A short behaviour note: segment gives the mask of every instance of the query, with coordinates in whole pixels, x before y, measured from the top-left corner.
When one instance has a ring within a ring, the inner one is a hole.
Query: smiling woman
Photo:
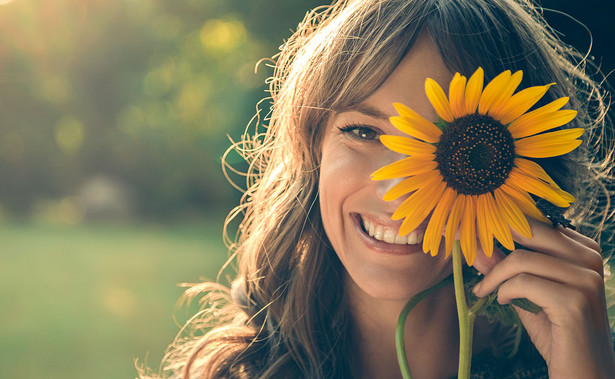
[[[162,376],[232,378],[401,378],[395,350],[395,325],[404,305],[418,294],[436,286],[412,311],[405,324],[405,356],[416,378],[451,378],[457,374],[459,337],[454,289],[440,284],[453,272],[447,242],[460,232],[474,237],[465,240],[466,261],[485,277],[473,292],[481,298],[499,289],[498,301],[504,305],[523,297],[543,308],[538,315],[508,306],[527,332],[522,342],[514,341],[511,325],[492,317],[480,319],[474,334],[473,378],[615,377],[615,360],[606,313],[603,266],[599,243],[581,233],[544,223],[548,220],[533,208],[535,191],[526,187],[526,182],[507,179],[545,167],[538,177],[559,195],[546,198],[556,206],[573,206],[561,211],[593,239],[604,235],[613,213],[607,208],[612,172],[610,132],[601,88],[584,73],[581,56],[558,41],[529,0],[348,0],[310,12],[276,57],[276,69],[271,82],[273,110],[266,130],[234,147],[249,161],[248,188],[239,207],[229,217],[243,216],[237,239],[231,246],[238,272],[231,289],[207,282],[190,289],[189,294],[204,294],[205,309],[187,325],[188,335],[179,337],[169,351]],[[510,205],[498,190],[510,184],[528,223],[512,222],[505,212],[487,222],[474,203],[500,209]],[[525,138],[535,134],[545,140],[545,130],[574,135],[557,154],[546,154]],[[545,116],[563,116],[556,122],[523,124],[523,113]],[[451,207],[456,200],[447,187],[468,199],[466,208]],[[519,89],[521,94],[508,108],[499,102]],[[579,129],[585,132],[583,146],[576,148]],[[444,107],[447,90],[452,103]],[[449,217],[438,208],[453,209]],[[480,234],[464,233],[479,228]]]
[[[367,295],[379,299],[410,298],[421,290],[438,282],[450,274],[447,260],[442,256],[436,259],[422,253],[422,238],[427,224],[422,223],[404,232],[400,228],[403,222],[391,220],[391,216],[400,204],[401,198],[391,201],[381,201],[385,195],[399,180],[372,181],[371,174],[386,164],[402,158],[400,154],[387,149],[378,138],[383,135],[403,135],[390,123],[389,118],[396,114],[394,102],[410,104],[420,113],[435,121],[437,116],[422,88],[427,75],[450,82],[452,75],[444,63],[437,48],[426,33],[419,37],[410,51],[382,85],[360,104],[341,112],[333,112],[326,125],[322,139],[319,190],[320,209],[322,221],[328,239],[351,279],[348,284],[362,289]],[[409,232],[414,244],[390,244],[396,239],[401,240]],[[427,173],[422,184],[428,186],[434,180]],[[420,169],[430,168],[430,163],[424,158]],[[366,225],[375,231],[370,237]],[[396,315],[400,311],[392,309],[389,314]],[[428,66],[422,62],[432,62]]]

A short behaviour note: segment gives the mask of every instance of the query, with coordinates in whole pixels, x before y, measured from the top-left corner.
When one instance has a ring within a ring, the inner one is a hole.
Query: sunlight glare
[[[14,1],[15,0],[0,0],[0,5],[5,5],[10,3]]]

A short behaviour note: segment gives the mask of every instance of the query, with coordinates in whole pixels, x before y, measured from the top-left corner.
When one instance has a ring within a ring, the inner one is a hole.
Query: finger
[[[570,238],[576,241],[589,248],[596,250],[597,252],[601,252],[601,248],[599,244],[593,239],[580,233],[575,230],[569,228],[565,228],[559,225],[557,229],[558,230],[565,235]]]
[[[576,288],[533,275],[524,273],[516,276],[506,282],[499,288],[497,300],[499,304],[510,304],[514,299],[525,298],[543,309],[542,317],[546,316],[550,324],[565,328],[570,331],[570,325],[574,325],[580,328],[589,320],[596,325],[604,325],[603,312],[596,310],[600,303],[590,300],[584,292]],[[533,314],[515,307],[524,325],[529,321],[535,320],[542,314]]]
[[[512,278],[500,286],[498,293],[498,302],[501,304],[507,304],[511,303],[513,299],[525,298],[540,306],[545,310],[569,308],[572,313],[576,311],[581,314],[583,309],[587,309],[589,305],[583,292],[575,288],[527,273],[523,273]]]
[[[557,229],[551,226],[528,217],[528,219],[532,233],[532,238],[527,238],[520,234],[516,230],[511,229],[513,239],[520,244],[529,249],[543,252],[552,255],[564,250],[569,250],[570,240]]]
[[[604,320],[603,303],[592,294],[575,287],[559,283],[540,277],[525,273],[516,276],[503,284],[498,291],[498,303],[503,304],[510,304],[514,299],[525,298],[543,308],[551,323],[556,325],[571,324],[581,325],[582,320],[589,320],[596,325],[609,324]]]
[[[602,255],[601,247],[596,241],[575,231],[560,227],[558,230],[568,238],[585,247],[585,249],[579,250],[577,255],[574,260],[576,264],[589,268],[599,273],[602,278],[604,278],[604,266],[606,261]]]
[[[567,284],[563,284],[541,277],[530,274],[524,273],[514,277],[502,284],[498,292],[498,303],[503,304],[510,304],[514,299],[525,298],[541,307],[552,326],[562,328],[568,333],[578,334],[572,341],[577,348],[578,343],[584,339],[594,340],[610,336],[610,331],[604,334],[603,330],[608,330],[608,318],[603,296],[599,291],[587,291]],[[523,323],[528,327],[526,321],[531,321],[541,314],[535,315],[515,307]],[[606,351],[612,352],[612,346],[609,342],[602,346],[610,346]]]
[[[530,218],[529,221],[532,231],[532,238],[529,239],[512,230],[513,239],[528,249],[564,259],[571,263],[589,268],[597,272],[602,273],[603,269],[603,262],[601,254],[596,250],[563,234],[560,230]]]
[[[603,280],[599,273],[587,268],[575,265],[566,261],[547,255],[525,250],[515,250],[500,263],[492,269],[475,289],[475,294],[480,297],[484,296],[495,290],[503,283],[521,274],[528,274],[550,280],[555,282],[569,285],[589,292],[599,290],[603,285]]]

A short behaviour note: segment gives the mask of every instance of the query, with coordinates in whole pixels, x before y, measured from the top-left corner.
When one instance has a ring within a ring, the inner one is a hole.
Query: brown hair
[[[588,131],[585,147],[573,156],[541,162],[560,185],[580,199],[569,214],[597,235],[609,215],[603,201],[608,201],[608,193],[603,190],[598,202],[588,188],[612,179],[607,163],[612,150],[609,146],[588,159],[588,151],[596,152],[594,145],[603,143],[604,101],[598,86],[585,75],[582,56],[559,41],[529,0],[341,0],[329,7],[321,7],[308,14],[275,58],[275,71],[269,83],[273,107],[265,130],[259,130],[260,119],[256,120],[256,129],[233,147],[248,161],[247,187],[240,205],[227,217],[227,229],[234,217],[242,218],[236,238],[228,241],[238,273],[231,289],[212,283],[203,283],[188,289],[187,295],[203,294],[203,310],[193,318],[170,348],[165,359],[165,374],[179,373],[210,378],[353,377],[354,333],[352,320],[344,300],[343,269],[324,233],[318,209],[318,182],[321,134],[329,114],[360,103],[382,84],[410,49],[421,30],[426,29],[434,40],[450,70],[468,76],[480,65],[484,68],[487,81],[504,69],[524,70],[523,87],[556,82],[543,101],[565,96],[571,97],[570,105],[579,111],[579,115],[570,127],[584,126]]]

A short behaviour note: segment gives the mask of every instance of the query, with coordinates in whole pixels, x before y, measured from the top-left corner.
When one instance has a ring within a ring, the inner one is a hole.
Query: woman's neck
[[[453,287],[449,286],[433,293],[416,306],[408,316],[405,329],[405,337],[407,357],[414,379],[429,378],[448,378],[456,376],[458,357],[458,325]],[[349,292],[350,308],[358,328],[359,348],[362,379],[383,378],[401,378],[395,347],[395,329],[398,317],[406,301],[383,300],[370,297],[356,287]]]

